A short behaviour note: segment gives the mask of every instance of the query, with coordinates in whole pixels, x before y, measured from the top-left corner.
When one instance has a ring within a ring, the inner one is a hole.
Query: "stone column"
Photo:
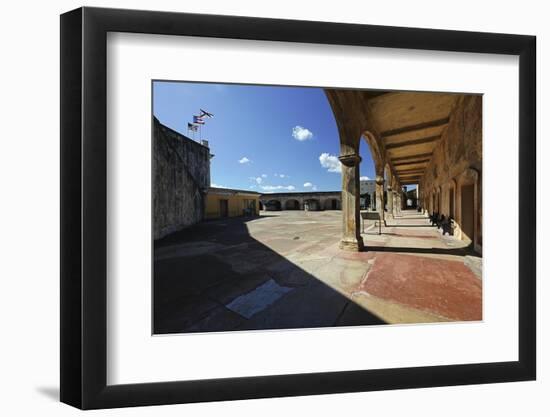
[[[394,191],[392,192],[393,206],[393,214],[395,218],[399,213],[399,209],[398,204],[399,204],[398,197],[398,192]]]
[[[361,251],[364,246],[360,231],[360,183],[359,164],[361,160],[360,156],[356,154],[343,155],[338,158],[342,164],[342,200],[341,204],[342,208],[342,220],[343,224],[342,237],[339,245],[341,249],[352,251]]]
[[[393,206],[394,201],[392,188],[389,185],[387,188],[387,210],[388,214],[392,214],[393,216],[394,204]]]
[[[385,218],[384,201],[384,180],[383,176],[376,175],[376,209],[379,213],[381,221],[383,222]]]

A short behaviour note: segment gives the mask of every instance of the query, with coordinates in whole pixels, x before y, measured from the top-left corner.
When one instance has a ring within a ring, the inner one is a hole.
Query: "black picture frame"
[[[335,393],[534,380],[536,375],[536,235],[536,140],[536,38],[531,36],[394,27],[163,12],[94,8],[84,7],[61,15],[61,377],[61,401],[81,409],[89,409]],[[519,56],[519,206],[519,356],[518,361],[488,363],[266,376],[119,385],[107,385],[106,305],[107,184],[106,38],[108,32],[120,32],[328,44],[515,55]]]

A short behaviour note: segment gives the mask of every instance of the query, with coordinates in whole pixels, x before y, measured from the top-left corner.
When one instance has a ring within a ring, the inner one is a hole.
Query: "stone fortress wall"
[[[203,220],[205,211],[206,196],[210,182],[210,151],[208,147],[189,138],[165,126],[154,117],[153,136],[153,174],[152,183],[153,205],[153,236],[155,240]]]

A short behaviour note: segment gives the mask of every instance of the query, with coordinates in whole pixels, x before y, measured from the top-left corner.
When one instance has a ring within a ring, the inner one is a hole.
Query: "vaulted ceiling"
[[[415,184],[419,183],[432,158],[433,150],[441,140],[449,122],[451,114],[460,95],[444,93],[398,92],[383,91],[327,89],[326,93],[332,108],[341,133],[346,131],[346,125],[353,125],[351,131],[360,132],[368,131],[375,137],[377,145],[384,157],[384,163],[389,164],[400,185]]]
[[[431,159],[433,150],[439,142],[449,122],[450,116],[458,97],[454,94],[421,93],[405,92],[392,92],[372,98],[368,100],[369,114],[369,122],[375,126],[386,151],[386,160],[393,166],[394,172],[402,185],[418,183]]]

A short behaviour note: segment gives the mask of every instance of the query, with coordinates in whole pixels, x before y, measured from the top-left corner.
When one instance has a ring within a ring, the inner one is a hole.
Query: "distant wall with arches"
[[[278,193],[264,194],[260,195],[261,209],[268,211],[304,210],[309,211],[336,210],[341,210],[341,191],[335,191],[333,192],[312,192]]]

